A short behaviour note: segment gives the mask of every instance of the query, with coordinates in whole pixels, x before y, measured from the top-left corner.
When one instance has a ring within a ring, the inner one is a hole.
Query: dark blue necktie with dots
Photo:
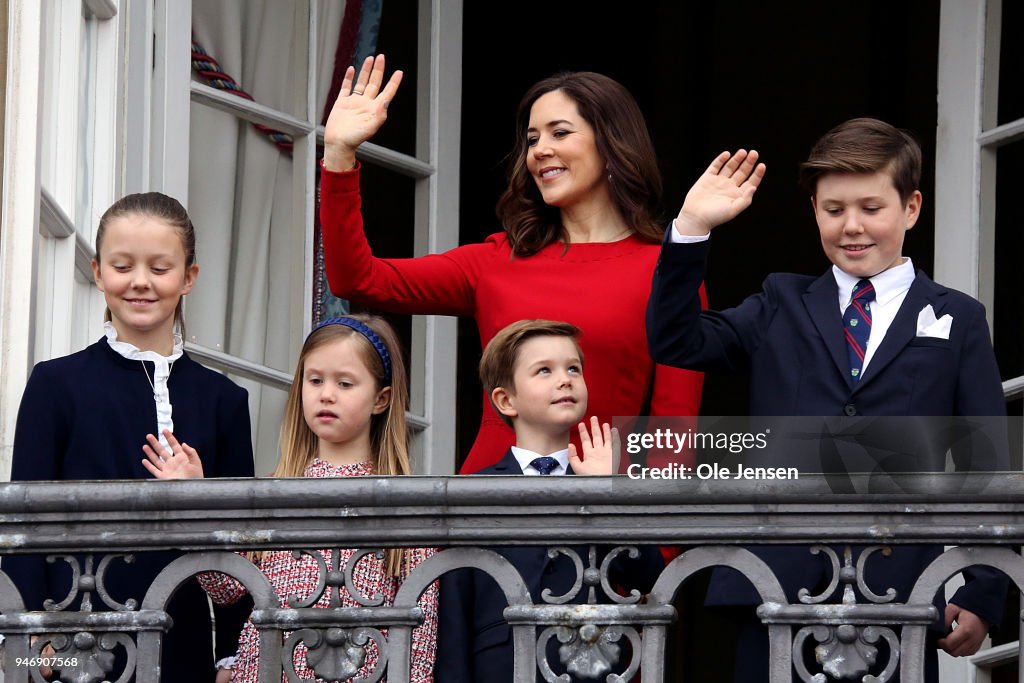
[[[853,291],[852,301],[845,311],[843,318],[845,339],[847,344],[850,364],[850,373],[854,383],[858,382],[862,373],[867,346],[872,324],[871,309],[871,303],[875,298],[875,290],[869,279],[863,279],[858,282]]]
[[[537,470],[542,475],[549,475],[559,464],[557,459],[549,456],[543,456],[534,459],[530,462],[530,466]]]

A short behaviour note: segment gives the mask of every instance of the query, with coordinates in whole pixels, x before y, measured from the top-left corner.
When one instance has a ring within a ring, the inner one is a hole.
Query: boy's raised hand
[[[586,423],[582,422],[578,425],[583,456],[581,460],[573,443],[569,445],[568,461],[574,473],[582,475],[609,475],[613,473],[614,463],[614,457],[618,450],[619,442],[619,431],[610,427],[609,423],[599,424],[598,417],[594,416],[590,419],[592,435],[588,432]]]
[[[374,57],[366,57],[357,77],[353,66],[347,68],[339,93],[325,125],[324,140],[325,147],[323,161],[325,168],[331,171],[345,171],[355,167],[355,149],[374,135],[387,118],[387,108],[397,91],[403,75],[403,71],[395,71],[384,85],[385,57],[381,54]]]
[[[734,218],[751,204],[755,192],[765,174],[766,166],[758,162],[758,152],[740,149],[734,154],[722,151],[689,190],[676,220],[676,228],[682,235],[701,236],[708,234],[713,228]]]
[[[148,433],[146,437],[149,443],[142,447],[148,459],[143,459],[142,464],[155,478],[162,479],[203,478],[204,474],[202,463],[197,451],[186,443],[179,443],[171,431],[165,429],[163,433],[172,449],[169,453],[154,435]]]

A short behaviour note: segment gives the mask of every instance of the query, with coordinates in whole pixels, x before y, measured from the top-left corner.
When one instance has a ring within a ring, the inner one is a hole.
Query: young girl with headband
[[[303,345],[287,400],[281,430],[281,457],[272,477],[331,477],[410,474],[405,413],[408,401],[406,371],[395,330],[379,317],[354,315],[325,321],[315,327]],[[353,573],[354,589],[365,596],[382,596],[386,605],[392,603],[404,577],[434,553],[434,549],[387,549],[382,559],[372,554],[359,558]],[[286,608],[311,598],[320,578],[319,559],[304,551],[297,559],[290,550],[261,552],[258,563]],[[436,643],[437,589],[435,582],[418,600],[426,619],[412,634],[411,681],[432,681]],[[203,466],[194,450],[172,439],[170,452],[151,440],[150,467],[160,477],[202,477]],[[232,681],[250,683],[258,680],[259,634],[250,620],[242,631]],[[200,582],[217,604],[233,603],[247,593],[237,580],[220,573],[200,574]],[[300,644],[293,654],[296,675],[305,681],[315,677],[306,660],[306,648]],[[354,679],[372,676],[380,655],[373,641],[366,648],[366,661]],[[353,549],[340,549],[339,566],[345,567],[357,551]],[[341,607],[361,607],[342,586]],[[326,566],[331,566],[334,550],[317,550]],[[314,607],[330,607],[330,591],[324,591]]]
[[[149,479],[139,451],[154,434],[188,443],[203,456],[206,472],[213,477],[253,477],[253,460],[247,392],[223,375],[198,364],[183,349],[182,299],[194,286],[199,268],[195,261],[195,230],[187,212],[177,200],[157,192],[126,195],[109,207],[98,222],[95,257],[92,262],[95,281],[107,304],[103,337],[80,352],[36,364],[27,383],[19,409],[13,449],[12,481],[41,480]],[[183,585],[167,607],[175,625],[163,641],[163,680],[212,682],[215,675],[208,600],[195,580]],[[45,562],[43,555],[4,557],[2,569],[16,582],[28,609],[42,611],[47,598],[58,604],[73,590],[71,561]],[[153,579],[177,553],[137,553],[134,564],[113,560],[103,578],[113,603],[141,602]],[[92,610],[117,609],[106,597],[92,594]],[[219,610],[218,635],[230,629]],[[110,680],[116,680],[120,664],[110,661]],[[244,621],[245,611],[234,618],[236,634]],[[60,637],[48,642],[59,648]],[[76,601],[67,609],[79,609]]]

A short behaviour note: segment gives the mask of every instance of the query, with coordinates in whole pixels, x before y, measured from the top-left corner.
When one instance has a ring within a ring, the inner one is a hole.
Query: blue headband
[[[392,379],[390,355],[386,346],[379,336],[366,324],[358,320],[348,317],[339,317],[325,320],[319,323],[311,330],[310,334],[328,325],[338,325],[347,327],[356,331],[366,338],[377,352],[383,364],[386,381],[389,385]]]

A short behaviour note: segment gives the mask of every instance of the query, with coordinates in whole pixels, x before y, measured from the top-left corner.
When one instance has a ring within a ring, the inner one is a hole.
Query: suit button
[[[844,413],[848,416],[855,416],[857,413],[857,409],[855,405],[851,403],[852,404],[847,404],[844,408]]]

